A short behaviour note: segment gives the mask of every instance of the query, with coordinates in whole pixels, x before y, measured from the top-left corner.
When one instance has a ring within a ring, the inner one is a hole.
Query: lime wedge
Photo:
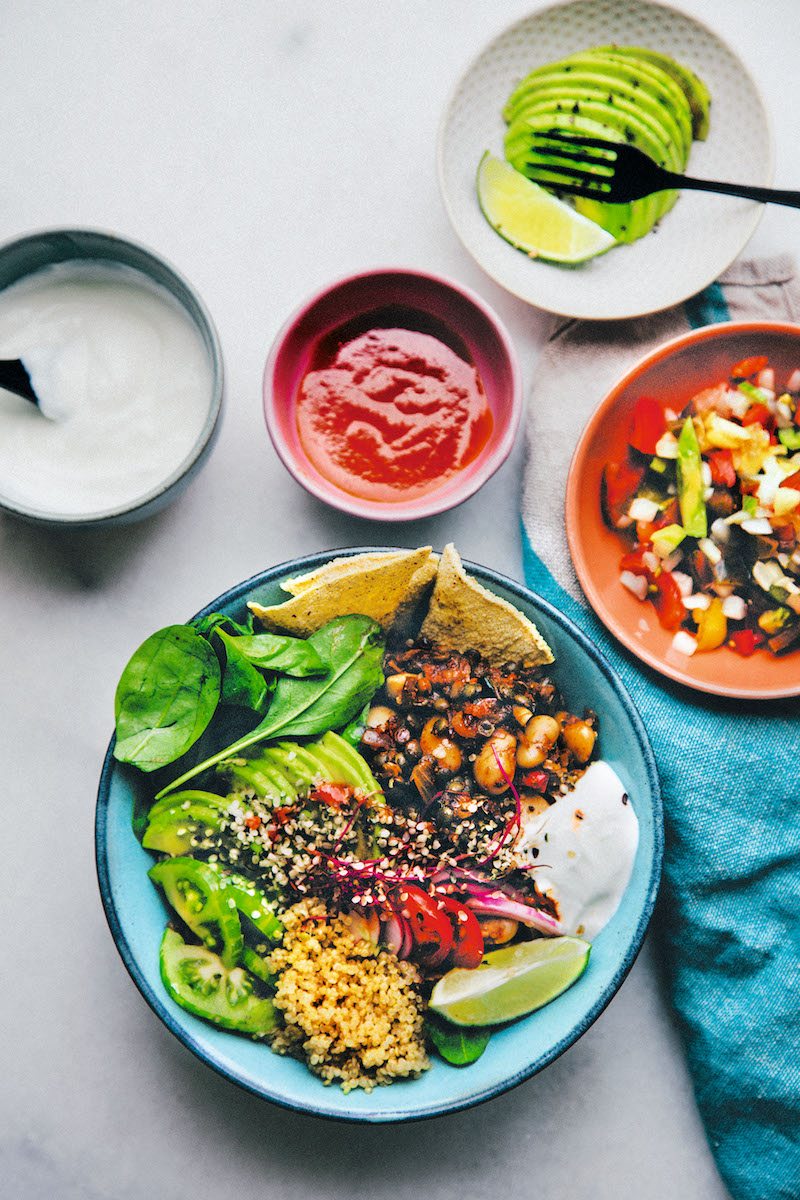
[[[617,242],[615,238],[597,224],[531,181],[507,163],[494,157],[488,151],[483,155],[478,169],[477,188],[480,207],[492,227],[507,241],[530,256],[567,264],[580,263],[606,251]]]
[[[574,936],[560,936],[507,946],[488,953],[478,967],[470,970],[459,968],[450,970],[434,986],[430,1000],[430,1008],[454,1024],[471,1026],[494,1025],[515,1019],[545,1005],[572,985],[586,969],[591,948],[588,942]]]

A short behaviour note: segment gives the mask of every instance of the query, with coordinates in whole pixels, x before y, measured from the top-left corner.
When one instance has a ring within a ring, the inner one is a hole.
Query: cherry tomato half
[[[652,455],[656,454],[656,447],[658,442],[667,429],[666,420],[663,410],[656,400],[650,397],[641,397],[635,403],[631,428],[628,440],[632,447],[643,454]]]
[[[476,968],[482,960],[484,952],[484,942],[480,923],[472,910],[465,905],[451,897],[442,897],[442,904],[452,924],[453,938],[454,945],[449,957],[448,966],[470,969]]]
[[[626,460],[622,462],[609,462],[604,466],[601,489],[601,498],[603,514],[608,524],[613,528],[622,528],[632,524],[628,515],[629,505],[641,483],[645,473],[644,468],[634,466]]]
[[[399,907],[401,916],[408,922],[413,941],[412,957],[428,968],[439,966],[448,958],[454,947],[453,925],[440,897],[434,898],[417,886],[403,884],[399,893]]]
[[[711,473],[712,483],[717,486],[721,486],[731,488],[735,486],[737,478],[730,449],[719,449],[711,452],[707,455]]]
[[[655,581],[657,591],[653,601],[661,626],[669,630],[678,630],[686,616],[686,610],[681,592],[671,572],[663,571]]]
[[[731,373],[732,378],[739,379],[748,379],[763,370],[768,366],[768,358],[765,356],[755,356],[743,359],[733,367]]]

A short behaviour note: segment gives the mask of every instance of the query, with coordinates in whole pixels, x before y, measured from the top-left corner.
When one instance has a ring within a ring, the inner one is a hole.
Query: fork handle
[[[776,189],[701,179],[671,173],[674,188],[707,191],[745,198],[765,203],[775,203],[800,209],[800,191]]]

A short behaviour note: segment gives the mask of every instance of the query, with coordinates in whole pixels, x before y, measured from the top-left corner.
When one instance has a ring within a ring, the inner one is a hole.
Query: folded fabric
[[[541,354],[528,416],[528,456],[522,507],[525,570],[528,586],[554,603],[590,635],[621,676],[645,722],[658,763],[664,795],[666,830],[665,872],[658,922],[674,1008],[684,1035],[698,1103],[721,1174],[736,1200],[798,1200],[800,1189],[800,704],[794,701],[745,703],[705,696],[673,684],[647,668],[614,641],[586,605],[571,565],[564,528],[565,485],[572,452],[589,415],[612,384],[652,347],[692,327],[730,319],[763,318],[800,321],[800,291],[791,259],[778,258],[735,264],[719,282],[679,308],[627,323],[561,322]]]

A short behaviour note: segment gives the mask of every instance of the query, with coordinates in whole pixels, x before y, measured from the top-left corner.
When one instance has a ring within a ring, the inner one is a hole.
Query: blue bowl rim
[[[98,787],[95,830],[95,855],[99,890],[109,928],[123,962],[139,992],[170,1032],[202,1061],[246,1091],[295,1112],[355,1124],[377,1124],[423,1120],[471,1108],[515,1088],[547,1066],[574,1044],[602,1014],[630,971],[640,951],[656,903],[663,861],[663,808],[659,778],[652,749],[643,722],[628,693],[607,660],[580,629],[549,602],[517,582],[492,569],[464,560],[465,568],[485,582],[499,584],[526,602],[532,601],[574,639],[593,661],[616,693],[631,720],[643,754],[653,802],[654,830],[654,850],[645,903],[629,949],[605,990],[567,1036],[501,1084],[416,1112],[394,1111],[343,1113],[321,1103],[313,1106],[294,1102],[257,1085],[195,1039],[169,1012],[162,999],[147,983],[124,935],[111,892],[106,849],[107,812],[111,778],[117,764],[113,757],[114,735],[109,742]],[[398,548],[394,547],[351,547],[315,553],[279,563],[231,587],[194,615],[199,617],[238,600],[249,591],[274,579],[313,570],[334,558]]]

